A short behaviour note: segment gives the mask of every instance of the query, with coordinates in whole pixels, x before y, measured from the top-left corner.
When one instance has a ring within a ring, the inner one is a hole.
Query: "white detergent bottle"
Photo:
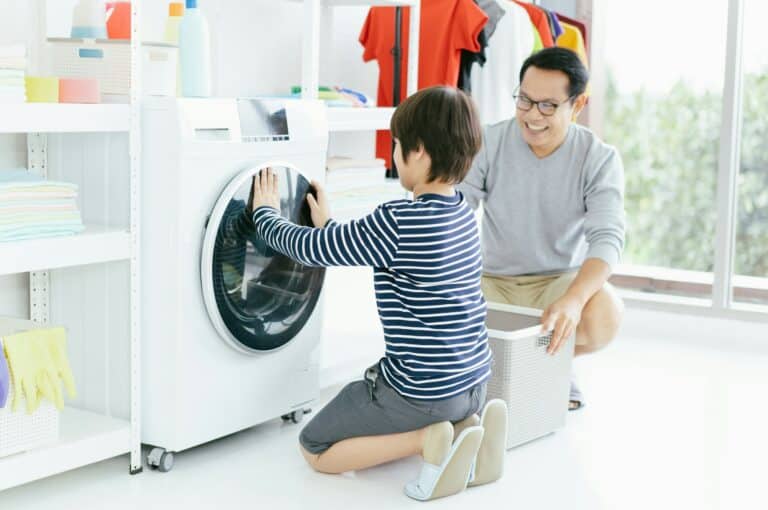
[[[106,13],[104,0],[79,0],[73,11],[72,23],[70,37],[75,38],[98,39],[107,39],[106,20]]]
[[[170,44],[179,45],[179,31],[184,9],[184,4],[181,2],[171,2],[169,5],[169,13],[165,27],[164,41]],[[177,61],[177,87],[176,96],[182,96],[181,82],[182,84],[180,57]]]
[[[208,24],[199,9],[197,0],[186,0],[186,8],[179,27],[179,46],[181,70],[182,96],[187,97],[207,97],[211,96],[210,53],[210,38]]]

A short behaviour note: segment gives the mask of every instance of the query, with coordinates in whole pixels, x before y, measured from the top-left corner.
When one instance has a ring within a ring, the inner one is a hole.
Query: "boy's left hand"
[[[251,212],[253,212],[260,207],[268,206],[280,211],[280,201],[278,187],[278,178],[275,172],[270,168],[266,168],[261,170],[258,174],[253,177]]]

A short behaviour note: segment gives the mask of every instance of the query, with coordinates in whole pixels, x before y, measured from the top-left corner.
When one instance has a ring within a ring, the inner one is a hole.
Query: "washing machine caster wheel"
[[[168,452],[161,448],[153,448],[147,456],[147,463],[150,469],[155,469],[161,472],[168,472],[173,468],[174,462],[174,456],[172,452]]]
[[[304,415],[311,413],[312,409],[299,409],[288,414],[280,416],[284,422],[291,422],[297,424],[301,422]]]

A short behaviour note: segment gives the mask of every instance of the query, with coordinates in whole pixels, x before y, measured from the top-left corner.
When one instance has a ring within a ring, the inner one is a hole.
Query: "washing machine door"
[[[212,323],[223,339],[240,352],[255,354],[279,349],[291,341],[311,317],[321,292],[325,272],[325,268],[307,267],[269,248],[256,232],[248,211],[248,205],[253,177],[263,168],[270,167],[278,176],[282,216],[299,225],[312,226],[311,217],[306,198],[311,183],[294,167],[285,163],[264,163],[244,170],[228,184],[220,196],[208,220],[202,251],[201,269],[203,293],[206,307]]]

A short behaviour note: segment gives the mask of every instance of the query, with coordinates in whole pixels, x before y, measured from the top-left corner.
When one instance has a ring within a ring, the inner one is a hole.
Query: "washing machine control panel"
[[[307,146],[323,145],[327,144],[328,129],[325,105],[320,101],[310,101],[288,98],[184,98],[179,100],[179,111],[182,129],[182,135],[186,140],[196,142],[263,143],[277,142],[288,145],[295,144],[298,152],[305,152]]]
[[[286,111],[285,101],[277,99],[237,99],[237,107],[240,121],[241,141],[246,142],[265,142],[286,141],[290,140],[288,121]]]

